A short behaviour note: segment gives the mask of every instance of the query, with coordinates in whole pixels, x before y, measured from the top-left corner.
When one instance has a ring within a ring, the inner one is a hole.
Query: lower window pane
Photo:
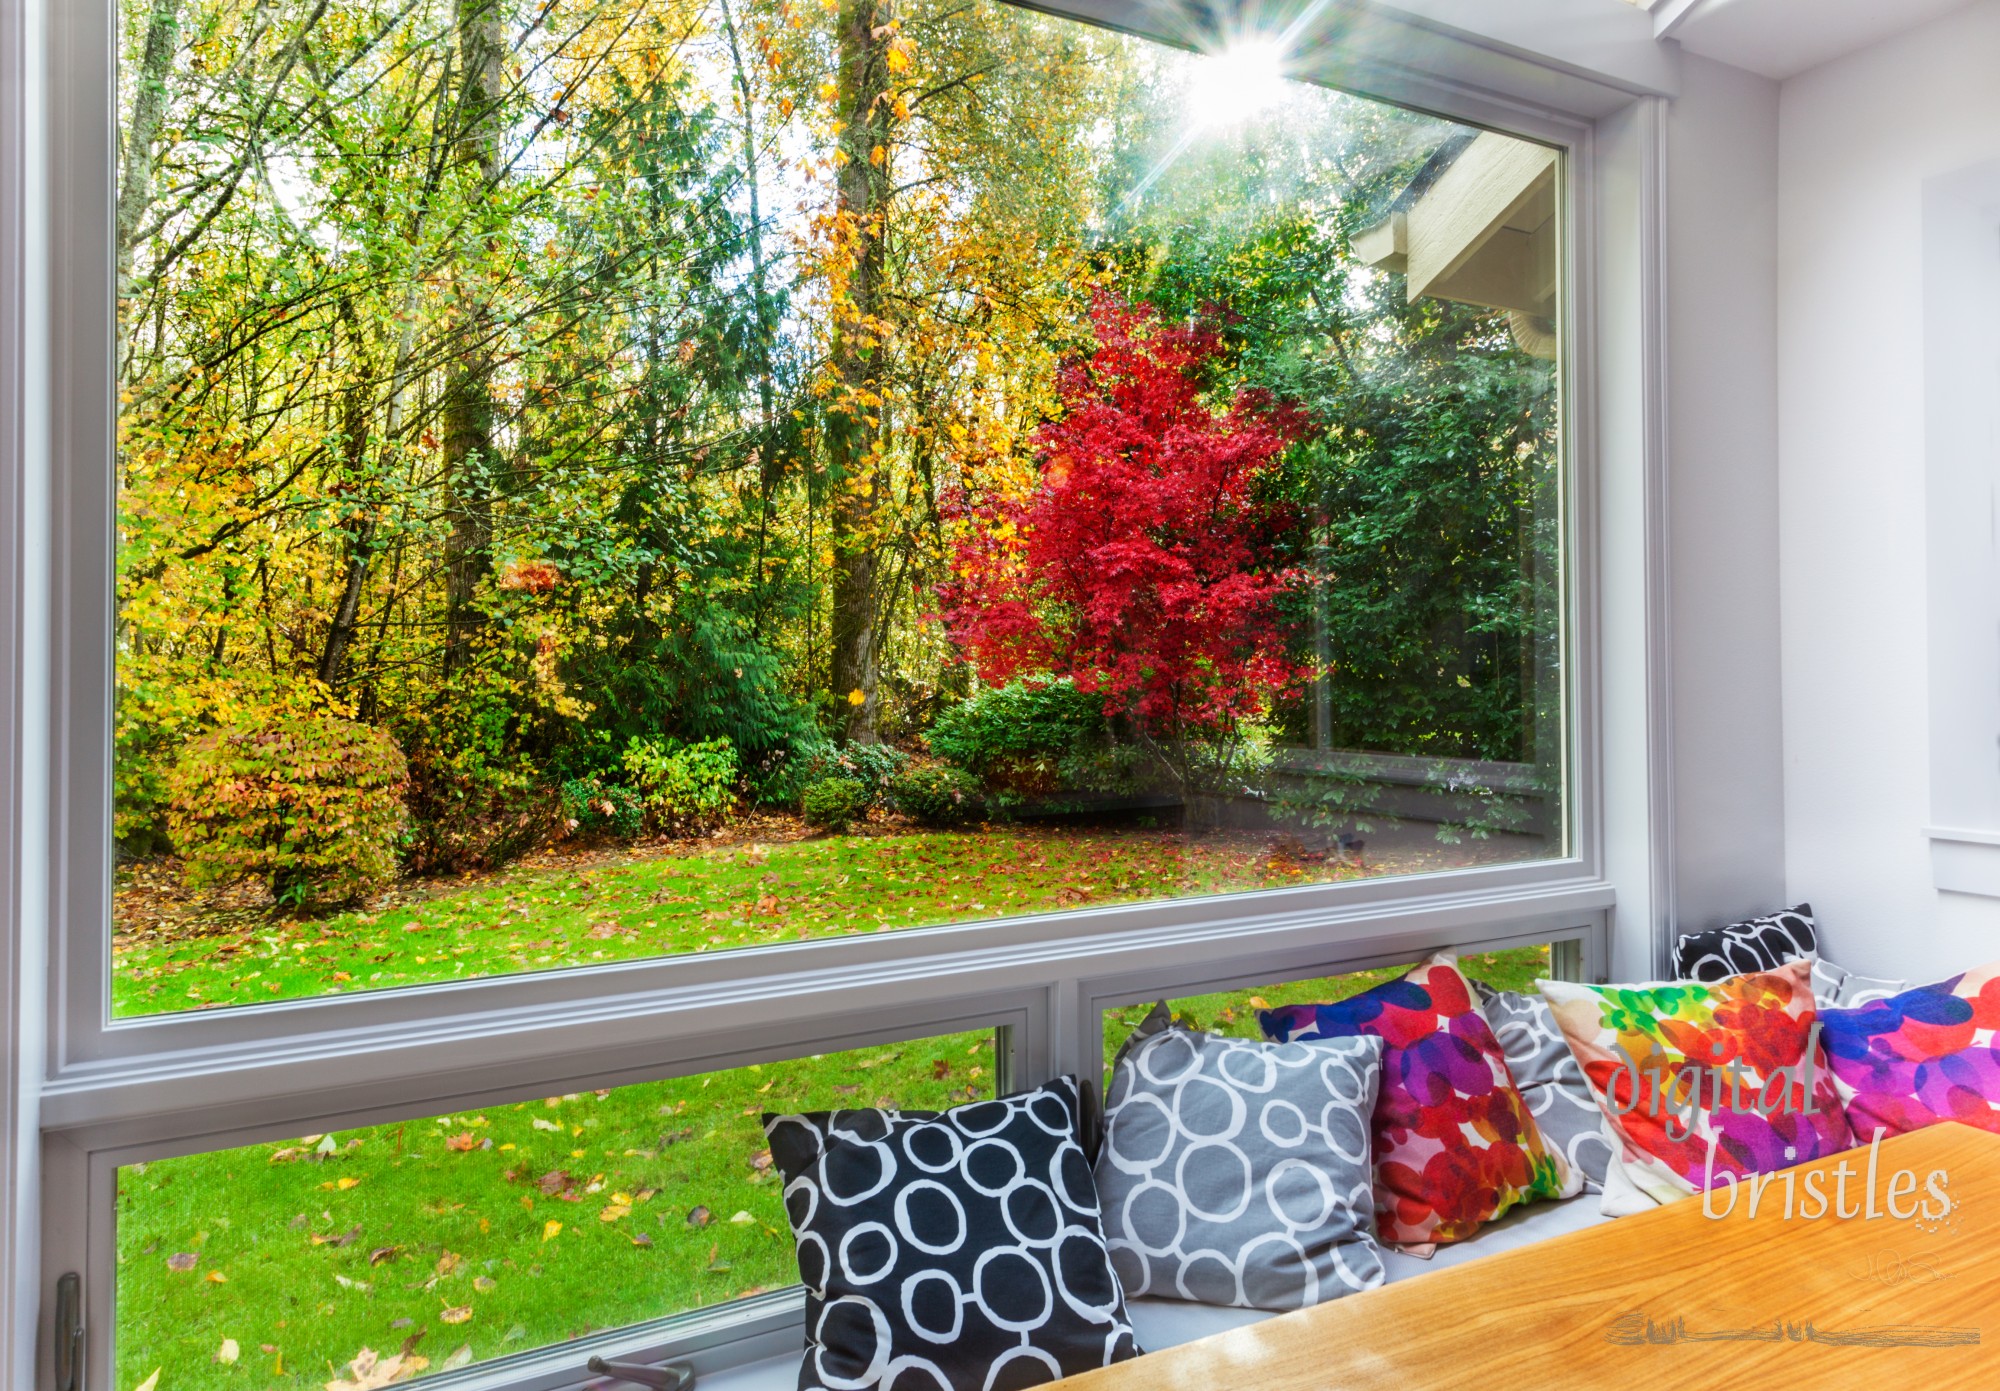
[[[1260,1038],[1257,1009],[1286,1004],[1343,1000],[1410,971],[1416,962],[1395,966],[1175,999],[1168,1002],[1177,1022],[1227,1037]],[[1550,976],[1550,951],[1545,945],[1461,956],[1458,965],[1468,977],[1499,989],[1533,993],[1535,979]],[[1152,1009],[1151,1001],[1104,1011],[1105,1094],[1109,1095],[1110,1067],[1118,1049]]]
[[[760,1121],[762,1111],[882,1105],[937,1108],[994,1095],[995,1035],[983,1031],[841,1053],[126,1166],[119,1171],[115,1348],[118,1391],[219,1387],[302,1388],[437,1372],[796,1283],[794,1251]]]

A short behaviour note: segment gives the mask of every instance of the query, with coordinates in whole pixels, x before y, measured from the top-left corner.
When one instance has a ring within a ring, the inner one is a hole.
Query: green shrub
[[[351,902],[393,881],[397,841],[406,826],[407,764],[392,738],[376,728],[342,719],[309,716],[230,725],[187,742],[169,778],[169,834],[186,861],[187,881],[195,888],[249,878],[264,880],[276,901],[292,909]]]
[[[560,794],[563,816],[570,829],[584,835],[608,834],[620,840],[629,841],[636,838],[644,827],[645,805],[639,793],[630,788],[595,777],[570,779],[561,786]]]
[[[841,748],[829,743],[819,743],[804,751],[801,761],[800,781],[804,785],[830,778],[847,778],[863,784],[870,807],[883,803],[888,796],[891,782],[911,761],[911,755],[895,746],[879,743],[851,743]]]
[[[890,800],[897,810],[927,826],[943,828],[960,825],[978,818],[984,808],[979,781],[963,770],[933,763],[909,767],[895,776],[890,783]]]
[[[808,784],[802,793],[801,806],[803,817],[810,824],[834,832],[845,831],[853,821],[864,817],[872,799],[866,786],[856,778],[835,776],[821,778]]]
[[[1087,774],[1102,760],[1110,742],[1100,697],[1079,691],[1066,679],[1030,683],[1023,681],[981,691],[941,715],[928,735],[931,752],[979,776],[1021,792],[1047,792],[1096,780]]]
[[[635,739],[628,744],[621,763],[659,827],[676,831],[696,830],[720,820],[733,805],[739,768],[736,750],[726,737],[688,744],[673,740]]]

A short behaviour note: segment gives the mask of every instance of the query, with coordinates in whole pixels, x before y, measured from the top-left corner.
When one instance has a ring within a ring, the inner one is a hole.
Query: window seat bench
[[[1601,1214],[1600,1196],[1593,1193],[1562,1201],[1530,1204],[1489,1225],[1470,1241],[1442,1246],[1428,1261],[1391,1251],[1385,1252],[1386,1282],[1390,1284],[1612,1221]],[[1129,1301],[1128,1308],[1140,1346],[1151,1353],[1272,1318],[1270,1311],[1205,1305],[1171,1299],[1143,1298]],[[797,1384],[799,1357],[794,1354],[762,1360],[701,1377],[697,1391],[793,1391]]]

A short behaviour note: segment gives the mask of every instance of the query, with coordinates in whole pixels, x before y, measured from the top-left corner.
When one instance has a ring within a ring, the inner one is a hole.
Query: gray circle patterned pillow
[[[1374,1231],[1369,1122],[1379,1088],[1382,1040],[1376,1036],[1284,1044],[1225,1038],[1174,1026],[1162,1002],[1124,1045],[1115,1063],[1102,1152],[1095,1168],[1112,1263],[1128,1295],[1176,1298],[1211,1304],[1279,1310],[1300,1309],[1383,1283],[1384,1267]]]
[[[1541,996],[1498,990],[1482,982],[1472,982],[1483,1012],[1501,1047],[1509,1071],[1546,1143],[1561,1150],[1573,1169],[1584,1176],[1587,1192],[1600,1192],[1615,1147],[1605,1132],[1602,1114],[1591,1095],[1581,1067],[1560,1030],[1548,1003]]]

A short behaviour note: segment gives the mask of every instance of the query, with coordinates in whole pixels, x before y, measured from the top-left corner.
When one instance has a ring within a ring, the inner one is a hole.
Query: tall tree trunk
[[[167,87],[178,42],[180,0],[155,0],[148,26],[123,147],[114,231],[116,292],[122,313],[129,294],[138,233],[153,196],[154,148],[167,104]],[[128,331],[119,336],[119,378],[122,383],[127,373],[134,335]]]
[[[879,666],[875,621],[878,602],[878,521],[883,499],[882,452],[888,434],[884,427],[882,318],[885,305],[885,241],[890,193],[890,44],[894,34],[890,0],[843,0],[839,11],[837,97],[842,126],[838,142],[837,211],[842,238],[847,238],[845,304],[836,307],[831,355],[840,393],[826,421],[831,492],[830,525],[834,558],[831,675],[834,695],[847,702],[846,736],[850,741],[876,742],[879,713]]]
[[[720,11],[733,69],[733,79],[741,106],[741,149],[749,201],[748,233],[756,326],[756,363],[761,420],[758,465],[759,482],[757,536],[755,552],[753,630],[762,634],[765,609],[765,557],[774,494],[783,480],[786,460],[779,444],[775,396],[776,307],[769,294],[767,261],[763,238],[759,162],[753,94],[729,0],[720,0]]]
[[[444,670],[447,679],[466,665],[483,618],[476,606],[477,588],[491,568],[493,482],[498,463],[494,451],[491,383],[495,368],[495,323],[481,269],[472,269],[458,287],[458,319],[442,404],[443,450],[450,525],[446,545],[446,622]],[[457,0],[456,19],[462,80],[456,124],[459,162],[478,178],[477,201],[489,203],[500,181],[505,85],[499,0]]]

